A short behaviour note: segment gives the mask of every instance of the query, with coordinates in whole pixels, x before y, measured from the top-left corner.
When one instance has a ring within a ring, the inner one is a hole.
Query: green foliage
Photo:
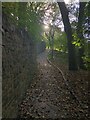
[[[85,66],[89,71],[90,69],[90,57],[88,55],[84,55],[86,56],[82,57],[84,61],[85,65]]]
[[[66,34],[64,32],[58,33],[60,32],[55,32],[55,35],[54,40],[55,38],[54,43],[54,47],[55,49],[60,51],[63,52],[67,52],[67,41]]]
[[[32,35],[35,42],[45,40],[48,47],[49,46],[51,49],[51,42],[52,36],[50,36],[50,32],[49,31],[47,35],[42,33],[46,32],[48,31],[44,31],[44,28],[42,23],[43,19],[47,19],[44,17],[46,16],[49,20],[48,19],[49,23],[51,19],[51,23],[54,25],[55,20],[57,20],[59,14],[58,13],[58,6],[57,8],[56,4],[39,3],[29,2],[3,2],[2,4],[3,10],[2,8],[3,13],[5,13],[8,17],[9,22],[14,24],[19,28],[24,28]],[[54,29],[55,31],[53,39],[54,39],[54,50],[57,50],[63,52],[67,52],[67,40],[65,32],[60,32],[60,30],[55,30],[58,28],[58,24]],[[83,57],[84,60],[86,64],[88,63],[90,59],[87,56],[86,51],[90,51],[85,47],[87,46],[85,40],[85,38],[83,37],[81,36],[82,39],[78,38],[77,34],[74,28],[74,35],[73,33],[74,41],[71,43],[75,45],[77,49],[82,47],[83,45],[85,48],[85,57]],[[82,23],[85,24],[81,27],[83,27],[80,32],[83,33],[85,32],[86,34],[87,28],[86,30],[87,26],[86,21]],[[88,14],[87,9],[85,9],[85,16],[87,19]],[[48,11],[51,10],[51,13],[49,13],[45,14],[47,10]],[[87,4],[86,8],[88,8],[89,4]],[[76,28],[76,22],[73,26],[75,25]],[[47,15],[49,14],[49,16]]]
[[[37,8],[39,5],[38,3],[34,3],[20,2],[12,2],[6,3],[6,2],[2,4],[3,8],[3,12],[7,15],[8,15],[8,20],[9,18],[10,22],[14,23],[17,27],[21,28],[25,28],[29,33],[30,31],[30,35],[31,33],[33,37],[34,35],[34,39],[38,41],[39,40],[41,40],[41,36],[42,26],[40,23],[39,19],[40,19],[39,13],[39,9],[38,11]]]
[[[54,50],[57,50],[63,52],[67,52],[67,40],[65,32],[61,32],[60,34],[60,31],[55,31],[54,36]],[[44,33],[43,36],[43,40],[45,40],[47,47],[50,47],[51,49],[50,42],[52,42],[48,39],[50,39],[50,34],[48,33]]]
[[[90,70],[90,45],[89,40],[87,43],[86,41],[85,48],[84,56],[82,57],[84,61],[85,65],[85,68],[86,66],[87,70]]]
[[[14,2],[3,2],[2,5],[2,9],[3,7],[2,12],[8,16],[9,21],[15,24],[16,26],[17,22],[18,12],[18,7],[19,7],[18,3]]]
[[[71,43],[73,44],[77,47],[81,48],[82,46],[83,44],[84,46],[83,42],[84,41],[79,38],[78,37],[76,33],[77,32],[73,33],[74,41]]]
[[[44,32],[42,36],[42,39],[46,42],[46,46],[48,49],[49,45],[49,35]]]

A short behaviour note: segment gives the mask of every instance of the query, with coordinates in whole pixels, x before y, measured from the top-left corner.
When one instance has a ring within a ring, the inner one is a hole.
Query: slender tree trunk
[[[52,54],[51,55],[53,60],[54,52],[54,28],[52,26],[51,35],[51,40],[52,46],[51,44],[52,50]]]
[[[77,27],[77,35],[80,40],[81,44],[82,42],[81,48],[79,48],[78,52],[79,54],[78,63],[79,61],[78,65],[79,63],[79,68],[84,69],[85,68],[83,58],[82,58],[84,55],[84,43],[83,30],[82,23],[83,25],[84,15],[84,10],[86,3],[87,2],[80,2],[79,5],[80,5],[79,10],[78,24]]]
[[[51,32],[49,30],[49,40],[48,38],[49,42],[49,47],[51,50]]]
[[[68,44],[68,54],[69,66],[69,70],[77,70],[78,68],[77,67],[76,58],[75,51],[75,47],[72,43],[73,40],[72,31],[69,19],[68,15],[68,11],[64,2],[58,2],[58,3],[62,17],[64,25],[64,28],[67,36]]]
[[[48,39],[48,45],[49,43],[48,48],[49,49],[51,49],[51,44],[50,37],[50,33],[49,31],[49,36],[46,32],[45,35],[46,35]]]

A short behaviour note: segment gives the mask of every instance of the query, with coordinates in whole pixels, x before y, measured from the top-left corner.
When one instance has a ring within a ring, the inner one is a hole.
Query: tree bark
[[[53,60],[54,52],[54,29],[52,25],[51,32],[51,56]]]
[[[79,68],[84,69],[85,68],[83,58],[82,58],[84,55],[84,43],[83,30],[82,23],[83,25],[84,15],[84,10],[86,3],[87,2],[80,2],[79,5],[80,5],[79,10],[78,22],[77,29],[77,35],[80,40],[81,44],[81,49],[80,47],[78,51],[79,55],[78,61],[79,67]]]
[[[64,26],[64,29],[66,33],[68,42],[68,54],[69,66],[69,70],[77,70],[78,68],[77,67],[76,58],[75,51],[75,47],[72,43],[73,39],[74,39],[72,35],[72,31],[69,19],[68,15],[68,11],[64,2],[58,2],[58,3],[62,17]]]

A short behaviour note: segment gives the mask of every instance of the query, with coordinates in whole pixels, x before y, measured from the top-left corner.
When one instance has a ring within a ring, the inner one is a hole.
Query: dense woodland
[[[5,118],[26,118],[24,119],[30,118],[31,120],[35,118],[57,119],[62,118],[72,118],[79,119],[83,118],[86,120],[88,120],[89,116],[88,111],[88,83],[90,67],[90,18],[89,20],[90,14],[90,2],[77,2],[75,1],[69,4],[63,1],[64,2],[50,2],[46,3],[42,2],[2,2],[2,30],[1,28],[2,34],[2,79],[3,77],[2,84],[2,117]]]
[[[22,2],[15,3],[11,2],[13,3],[3,3],[4,13],[8,15],[11,22],[13,22],[19,28],[25,28],[33,37],[33,39],[35,42],[44,40],[47,44],[47,48],[51,49],[52,53],[52,59],[53,57],[53,50],[57,50],[61,52],[68,53],[68,56],[69,70],[88,69],[90,69],[90,61],[89,44],[89,11],[90,3],[83,2],[71,4],[67,4],[67,6],[64,2],[60,3],[33,3],[35,2],[29,3],[20,3]]]

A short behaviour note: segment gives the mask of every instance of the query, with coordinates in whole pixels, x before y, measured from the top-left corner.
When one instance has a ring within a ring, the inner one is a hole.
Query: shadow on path
[[[44,52],[40,54],[39,55],[37,58],[39,73],[38,77],[34,80],[36,82],[30,86],[32,87],[27,91],[27,93],[26,97],[23,101],[20,106],[19,110],[20,118],[30,118],[28,117],[37,118],[55,119],[66,118],[78,118],[85,117],[82,111],[72,98],[66,86],[60,73],[52,66],[48,63],[46,58],[47,56],[47,52]]]

